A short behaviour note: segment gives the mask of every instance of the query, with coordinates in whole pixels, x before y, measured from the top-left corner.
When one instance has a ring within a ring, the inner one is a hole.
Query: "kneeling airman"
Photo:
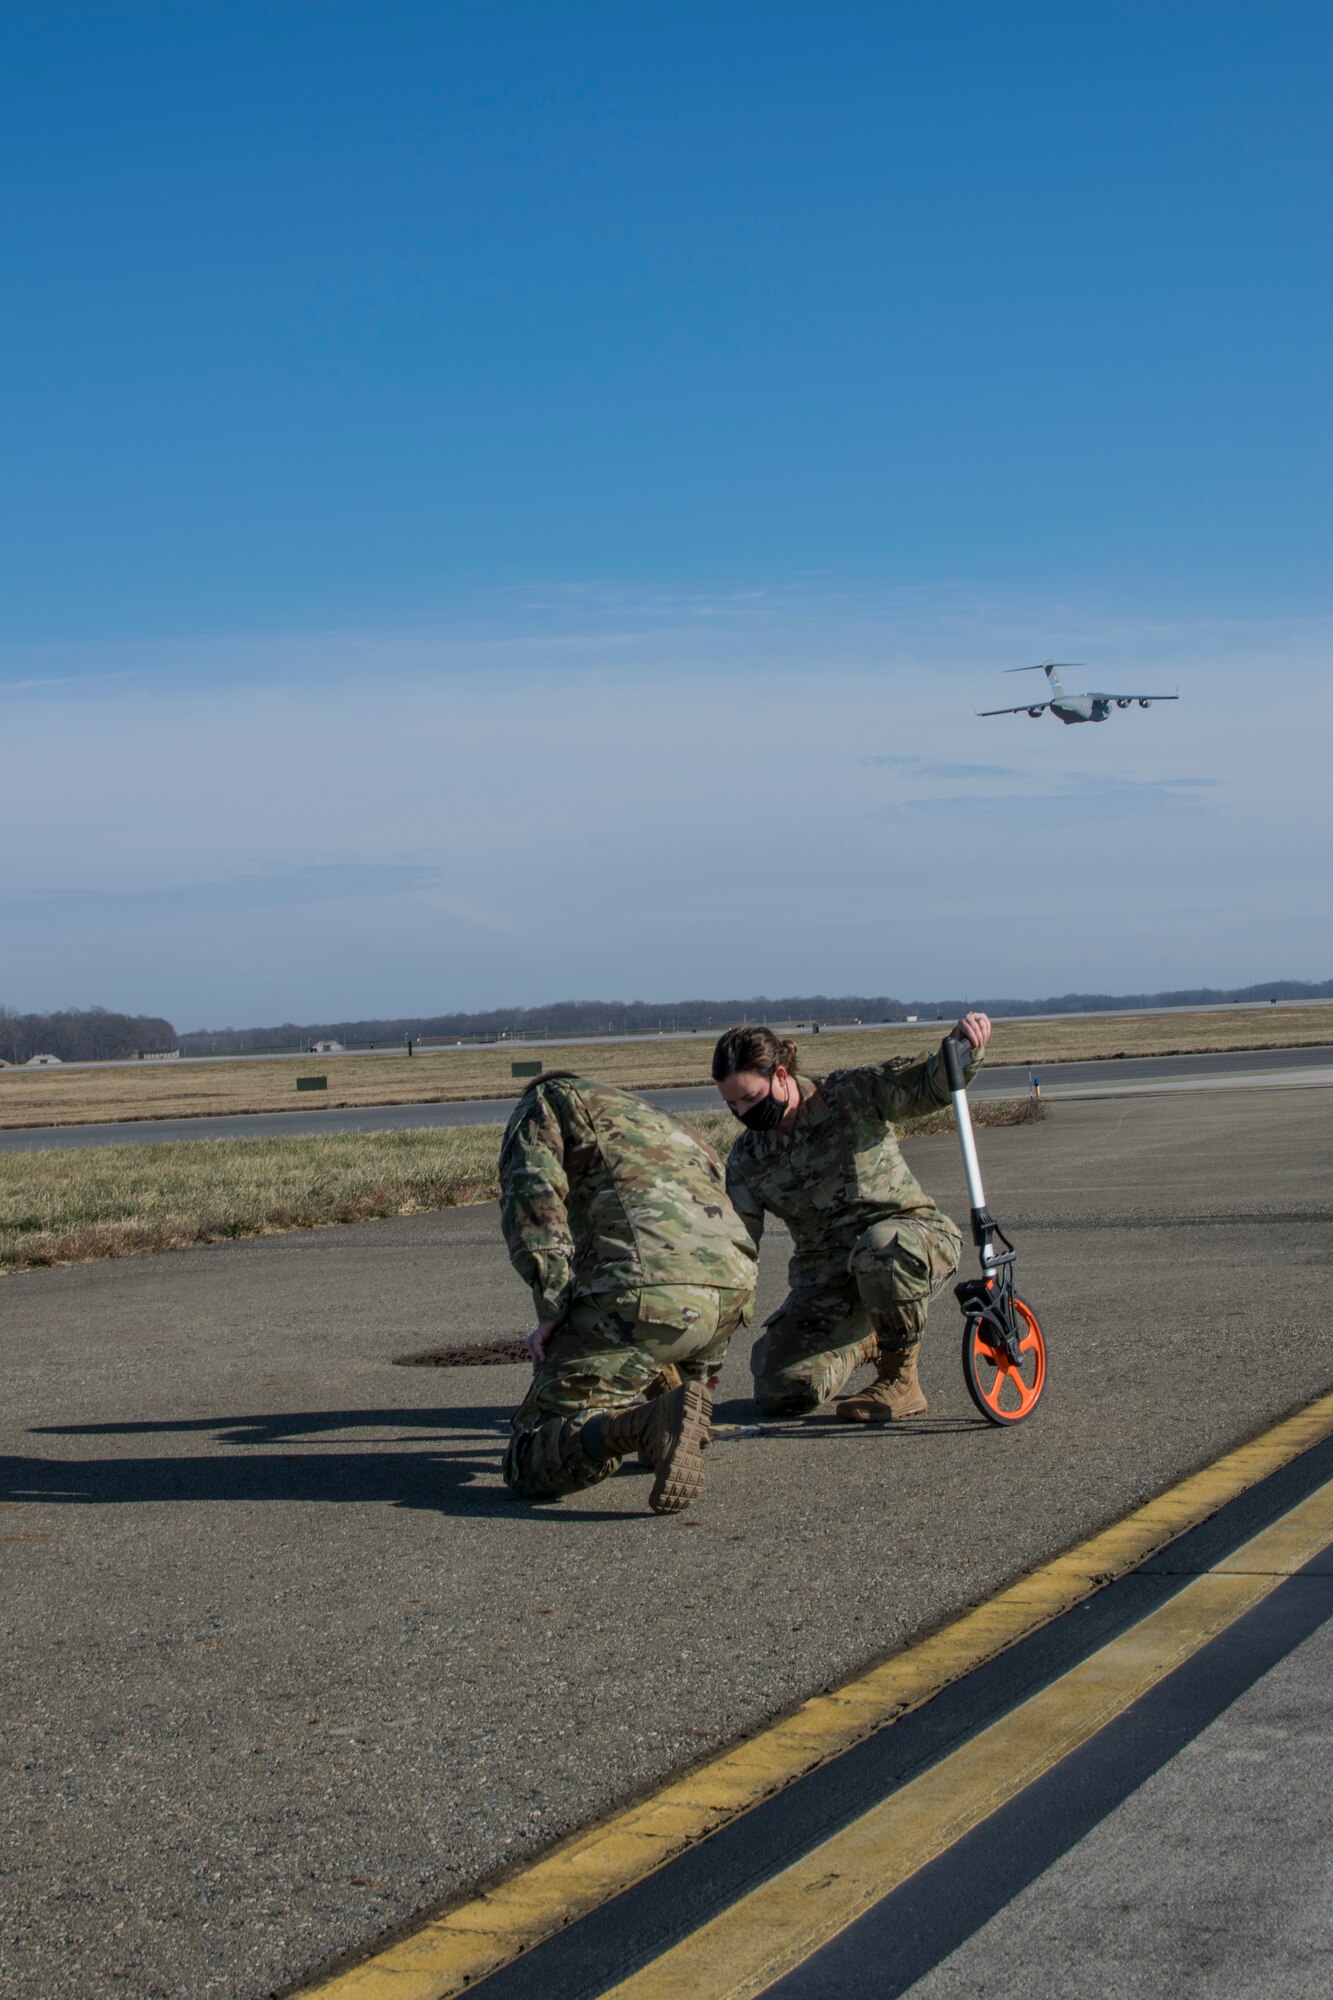
[[[757,1247],[726,1194],[724,1169],[712,1151],[665,1114],[626,1092],[567,1073],[551,1073],[528,1087],[508,1124],[500,1157],[501,1222],[512,1263],[531,1288],[538,1323],[528,1342],[534,1361],[533,1381],[516,1413],[502,1471],[515,1497],[552,1500],[606,1478],[627,1454],[636,1453],[655,1470],[649,1505],[659,1513],[680,1511],[702,1491],[713,1387],[732,1334],[751,1317],[757,1262]]]

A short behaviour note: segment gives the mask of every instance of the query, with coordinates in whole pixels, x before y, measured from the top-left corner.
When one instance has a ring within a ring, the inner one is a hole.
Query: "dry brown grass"
[[[469,1126],[427,1131],[47,1150],[0,1155],[0,1270],[66,1263],[435,1209],[494,1197],[499,1126]]]
[[[494,1199],[498,1195],[497,1160],[502,1126],[498,1124],[394,1132],[34,1151],[0,1155],[0,1272],[122,1256],[430,1210]],[[737,1128],[729,1113],[710,1111],[681,1121],[721,1152],[729,1146]],[[1025,1101],[986,1101],[973,1106],[979,1122],[1002,1125],[1034,1117],[1037,1108]],[[945,1111],[910,1128],[912,1133],[946,1129],[953,1115]]]
[[[510,1075],[512,1062],[541,1056],[549,1068],[575,1069],[601,1080],[637,1089],[708,1083],[712,1036],[691,1039],[543,1045],[539,1050],[503,1047],[450,1049],[415,1055],[357,1055],[98,1069],[0,1072],[0,1128],[330,1107],[514,1097],[524,1086]],[[1333,1041],[1333,1009],[1312,1007],[1128,1016],[1082,1016],[1071,1019],[997,1024],[989,1055],[992,1062],[1046,1065],[1069,1060],[1236,1049],[1322,1045]],[[818,1071],[894,1057],[916,1059],[936,1047],[945,1024],[922,1023],[854,1033],[831,1031],[802,1038],[805,1066]],[[297,1095],[296,1077],[326,1074],[328,1092]]]

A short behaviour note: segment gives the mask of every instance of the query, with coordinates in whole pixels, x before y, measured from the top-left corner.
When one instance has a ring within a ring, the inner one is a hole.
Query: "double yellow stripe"
[[[606,2000],[752,2000],[1104,1727],[1333,1541],[1333,1482],[1128,1631],[754,1892],[746,1896],[639,1972],[608,1990]]]
[[[1333,1431],[1333,1392],[1012,1586],[925,1640],[798,1709],[649,1797],[561,1844],[528,1867],[376,1952],[359,1965],[303,1988],[306,2000],[446,2000],[637,1882],[722,1825],[885,1725],[1138,1564]]]

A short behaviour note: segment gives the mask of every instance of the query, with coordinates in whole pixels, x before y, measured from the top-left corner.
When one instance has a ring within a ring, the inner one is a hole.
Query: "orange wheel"
[[[1020,1343],[1021,1362],[1016,1366],[994,1342],[990,1327],[981,1316],[973,1314],[966,1319],[963,1341],[963,1367],[967,1388],[976,1406],[989,1421],[1000,1426],[1016,1424],[1030,1415],[1042,1395],[1046,1377],[1046,1354],[1044,1338],[1034,1313],[1017,1295],[1012,1302],[1019,1323],[1025,1330]]]

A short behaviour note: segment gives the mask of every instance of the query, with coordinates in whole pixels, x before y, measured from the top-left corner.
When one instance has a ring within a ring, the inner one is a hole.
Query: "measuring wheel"
[[[981,1275],[954,1286],[964,1317],[962,1360],[967,1389],[976,1407],[990,1423],[1003,1427],[1020,1423],[1036,1408],[1046,1384],[1046,1343],[1034,1312],[1013,1290],[1015,1253],[1013,1245],[986,1206],[967,1097],[963,1059],[957,1042],[951,1035],[942,1045],[969,1193],[972,1237],[980,1253]]]
[[[1046,1366],[1045,1342],[1037,1319],[1025,1302],[1013,1294],[1009,1302],[1015,1324],[1017,1355],[1012,1355],[1001,1331],[987,1314],[970,1312],[965,1319],[962,1352],[964,1378],[973,1402],[984,1417],[996,1425],[1012,1425],[1023,1421],[1035,1408],[1045,1386]]]

